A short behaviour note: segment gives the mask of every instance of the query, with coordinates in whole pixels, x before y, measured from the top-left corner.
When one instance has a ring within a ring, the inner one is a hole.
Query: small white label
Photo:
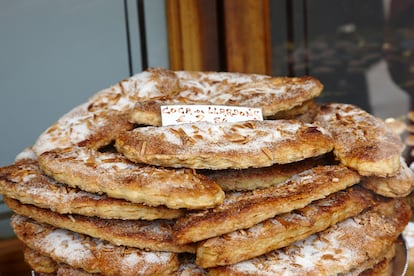
[[[162,126],[181,124],[181,123],[208,122],[237,122],[251,120],[263,120],[262,110],[260,108],[256,108],[233,106],[207,105],[166,105],[161,107]]]

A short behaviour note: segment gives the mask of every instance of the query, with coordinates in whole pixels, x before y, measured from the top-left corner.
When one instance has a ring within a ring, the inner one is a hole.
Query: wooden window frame
[[[271,75],[271,50],[270,39],[269,0],[166,0],[169,44],[170,69],[175,70],[197,70],[204,71],[208,70],[265,74]]]

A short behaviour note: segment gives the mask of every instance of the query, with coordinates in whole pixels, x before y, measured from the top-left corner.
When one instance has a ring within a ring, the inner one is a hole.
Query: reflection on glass
[[[395,83],[412,97],[414,96],[414,16],[414,1],[400,0],[395,0],[391,2],[388,20],[387,21],[385,32],[384,52],[389,67],[389,71]]]
[[[334,0],[284,0],[286,1],[270,0],[270,12],[273,74],[295,76],[310,74],[320,79],[325,87],[319,102],[342,102],[354,104],[384,119],[391,117],[405,120],[411,127],[402,135],[408,146],[404,155],[410,165],[414,160],[414,21],[414,0]]]
[[[367,0],[363,1],[355,0],[315,0],[279,1],[271,1],[272,62],[274,75],[299,75],[310,74],[320,79],[325,85],[324,93],[320,101],[330,101],[345,102],[355,104],[381,117],[398,117],[408,111],[408,95],[414,95],[414,55],[412,50],[414,46],[413,34],[414,30],[414,1],[402,0]]]

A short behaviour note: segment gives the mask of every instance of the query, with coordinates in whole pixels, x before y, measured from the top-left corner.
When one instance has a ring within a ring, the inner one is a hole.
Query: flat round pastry
[[[40,254],[36,251],[26,246],[25,246],[23,250],[25,262],[29,264],[32,269],[37,273],[45,273],[49,274],[55,273],[58,269],[59,266],[54,260],[49,257]]]
[[[134,126],[128,121],[129,111],[137,102],[163,96],[175,90],[178,84],[173,72],[161,69],[151,69],[123,80],[112,86],[102,90],[95,94],[86,102],[74,108],[46,130],[39,136],[33,148],[37,155],[50,150],[66,148],[77,145],[97,149],[110,143],[117,135],[122,130],[129,129]]]
[[[108,152],[100,152],[84,147],[76,147],[60,150],[47,151],[38,157],[41,169],[56,180],[72,187],[77,187],[83,190],[94,193],[105,193],[110,197],[124,199],[137,203],[144,203],[151,206],[163,205],[176,209],[183,208],[196,209],[213,207],[221,203],[224,198],[224,193],[219,185],[204,176],[196,174],[195,170],[187,169],[172,170],[164,168],[137,164],[130,161],[121,154]]]
[[[315,118],[315,122],[325,128],[331,133],[334,140],[334,153],[341,163],[356,170],[362,175],[369,176],[369,175],[384,176],[391,176],[397,173],[400,166],[400,159],[404,146],[399,136],[392,131],[382,120],[353,105],[336,103],[322,105],[320,111]]]
[[[375,204],[375,196],[369,191],[356,186],[350,188],[327,196],[327,197],[311,203],[303,208],[298,209],[291,212],[279,215],[246,229],[235,231],[200,242],[197,248],[196,258],[196,263],[202,267],[212,267],[232,264],[265,254],[269,252],[283,247],[321,231],[343,220],[357,215],[369,207]]]
[[[163,105],[185,104],[190,105],[198,104],[207,105],[220,105],[254,107],[262,109],[263,116],[268,117],[300,106],[321,94],[323,86],[317,79],[308,76],[304,77],[272,77],[263,75],[222,72],[198,72],[178,71],[173,73],[177,77],[178,89],[167,95],[158,99],[143,101],[138,102],[130,114],[129,120],[138,124],[144,124],[158,126],[162,124],[160,108]]]
[[[66,264],[60,263],[59,264],[49,257],[45,256],[34,250],[27,247],[25,247],[24,251],[25,261],[29,263],[32,267],[34,271],[38,273],[42,273],[38,276],[48,276],[43,274],[46,273],[52,273],[57,276],[101,276],[104,274],[98,273],[89,273],[84,270],[77,268],[72,267]],[[194,256],[189,254],[179,254],[179,269],[171,275],[178,276],[208,276],[208,271],[196,265]]]
[[[322,92],[323,86],[317,79],[310,77],[293,78],[281,77],[274,78],[264,75],[246,74],[222,72],[204,72],[172,71],[159,68],[151,68],[141,73],[133,76],[97,93],[85,103],[76,107],[66,114],[44,132],[35,143],[34,148],[37,155],[53,149],[71,147],[75,145],[85,146],[96,149],[110,143],[121,130],[129,129],[133,126],[128,120],[135,117],[133,109],[135,105],[161,98],[163,103],[170,101],[180,103],[206,103],[218,105],[233,105],[255,107],[261,107],[265,116],[272,115],[279,111],[291,109],[317,96]],[[149,111],[144,111],[145,116],[153,117]],[[136,123],[141,123],[139,119]]]
[[[363,183],[364,187],[373,191],[376,193],[386,197],[405,197],[409,195],[412,191],[414,187],[414,173],[408,166],[404,159],[401,156],[400,166],[399,171],[394,175],[389,177],[385,177],[371,176],[364,178]]]
[[[183,244],[198,241],[217,236],[237,230],[247,228],[279,214],[288,212],[305,206],[316,200],[326,197],[328,195],[344,189],[353,185],[359,182],[360,178],[358,174],[344,166],[335,166],[319,166],[300,173],[296,175],[279,185],[253,191],[227,193],[223,204],[211,209],[189,213],[179,218],[174,226],[174,237],[178,243]]]
[[[107,241],[115,245],[120,245],[138,248],[145,250],[157,251],[184,252],[195,252],[195,246],[190,244],[186,245],[178,245],[172,238],[173,233],[172,228],[174,221],[170,220],[156,220],[152,221],[136,220],[127,220],[105,219],[94,217],[87,217],[79,215],[64,215],[56,213],[48,209],[39,208],[32,205],[23,204],[16,200],[4,197],[5,204],[15,213],[35,220],[38,222],[50,224],[55,227],[69,230],[103,240]]]
[[[253,167],[263,167],[275,164],[284,164],[301,160],[311,157],[318,156],[331,151],[333,147],[333,141],[323,128],[293,120],[266,120],[264,121],[248,121],[233,123],[228,122],[218,123],[201,122],[159,127],[142,127],[121,133],[116,140],[115,147],[128,158],[133,161],[160,166],[173,167],[185,167],[199,169],[221,169],[234,168],[239,169]]]
[[[0,193],[8,197],[16,199],[25,204],[31,204],[41,208],[51,209],[55,212],[63,214],[78,214],[86,216],[94,216],[109,219],[141,219],[145,220],[166,219],[171,219],[179,217],[184,213],[184,209],[172,209],[161,206],[152,207],[141,203],[133,203],[126,200],[111,198],[103,194],[96,194],[83,191],[57,182],[53,179],[44,175],[40,169],[36,160],[23,158],[15,162],[15,164],[0,168]]]
[[[207,176],[219,185],[225,191],[242,191],[259,189],[277,185],[282,183],[294,175],[319,165],[328,164],[329,157],[324,156],[314,158],[310,158],[300,161],[281,165],[277,164],[272,166],[260,168],[237,169],[215,170],[200,170],[199,173]]]
[[[13,215],[11,221],[11,225],[17,236],[27,246],[43,255],[47,256],[59,263],[65,263],[73,267],[82,269],[90,273],[98,273],[114,275],[169,275],[178,269],[179,264],[177,253],[148,251],[130,247],[118,246],[111,244],[95,238],[91,238],[85,235],[66,230],[53,227],[49,225],[40,223],[23,216],[17,215]]]
[[[267,254],[229,266],[215,267],[209,270],[210,275],[334,275],[357,271],[361,272],[372,267],[373,263],[381,261],[395,242],[409,220],[410,214],[409,207],[402,198],[378,203],[376,206],[352,218],[347,219],[333,226],[322,232],[312,235],[305,239],[294,243],[282,249],[273,251]],[[369,267],[363,267],[366,263]]]

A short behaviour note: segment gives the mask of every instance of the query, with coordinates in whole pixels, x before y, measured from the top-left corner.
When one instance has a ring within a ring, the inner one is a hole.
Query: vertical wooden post
[[[167,16],[169,39],[170,68],[174,70],[217,70],[250,73],[271,74],[271,58],[269,4],[269,0],[167,0]]]
[[[223,11],[225,34],[226,62],[228,71],[233,71],[249,73],[271,74],[271,56],[269,12],[269,4],[268,0],[223,0]]]
[[[167,16],[169,39],[170,68],[174,70],[219,70],[220,67],[218,43],[217,8],[217,4],[215,0],[167,0],[166,4],[167,10]]]

